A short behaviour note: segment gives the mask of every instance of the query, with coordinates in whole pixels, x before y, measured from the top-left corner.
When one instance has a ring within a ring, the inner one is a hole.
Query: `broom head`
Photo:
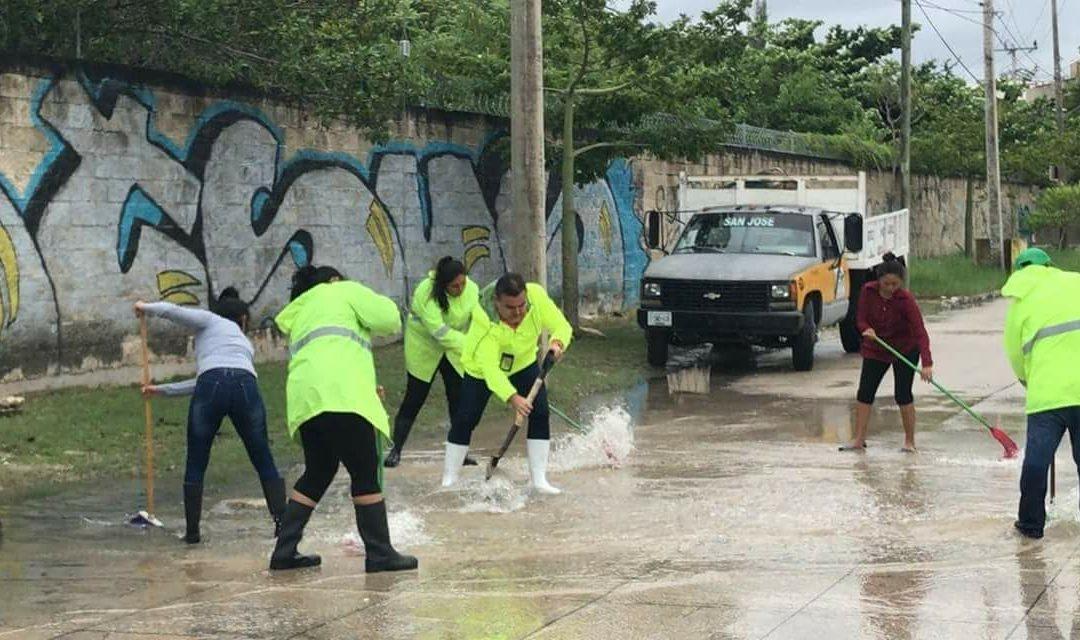
[[[998,441],[1004,448],[1004,458],[1009,459],[1018,457],[1019,452],[1019,446],[999,427],[994,427],[990,429],[991,436]]]

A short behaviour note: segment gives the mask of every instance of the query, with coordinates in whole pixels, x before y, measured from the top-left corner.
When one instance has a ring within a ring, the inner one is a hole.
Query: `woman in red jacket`
[[[900,409],[905,435],[902,451],[912,453],[916,451],[914,439],[916,420],[912,391],[914,371],[899,361],[873,339],[878,337],[915,363],[922,362],[921,376],[924,381],[932,380],[932,361],[928,336],[919,307],[913,295],[904,288],[906,268],[892,253],[885,255],[883,264],[878,267],[878,279],[867,283],[862,290],[858,304],[856,324],[863,337],[861,352],[863,362],[857,398],[856,425],[854,439],[849,443],[840,447],[841,451],[863,451],[866,446],[866,437],[873,403],[879,386],[886,372],[892,366],[895,386],[895,399]]]

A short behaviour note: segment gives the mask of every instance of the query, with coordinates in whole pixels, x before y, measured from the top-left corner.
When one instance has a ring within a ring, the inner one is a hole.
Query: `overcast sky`
[[[921,25],[913,41],[913,55],[916,63],[930,59],[949,60],[952,56],[919,9],[920,2],[943,37],[972,72],[982,79],[982,48],[981,7],[977,0],[913,0],[912,14],[914,23]],[[1018,66],[1035,71],[1039,80],[1052,79],[1052,38],[1049,0],[996,0],[995,9],[1003,14],[994,26],[1000,37],[1011,45],[1017,40],[1026,47],[1038,40],[1038,50],[1017,54]],[[900,23],[900,0],[767,0],[770,22],[792,17],[821,20],[828,24],[885,26]],[[1069,62],[1080,59],[1080,0],[1059,0],[1059,21],[1063,74],[1069,76]],[[717,0],[656,0],[660,17],[664,22],[684,14],[696,17],[702,11],[716,6]],[[1004,53],[997,53],[998,70],[1005,71],[1011,67],[1011,57]],[[956,72],[966,75],[959,67]]]

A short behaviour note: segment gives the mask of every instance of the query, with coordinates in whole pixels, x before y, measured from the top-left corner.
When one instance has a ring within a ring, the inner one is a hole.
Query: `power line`
[[[1049,0],[1042,4],[1042,8],[1040,13],[1029,32],[1027,39],[1031,40],[1038,30],[1039,24],[1046,15],[1046,11],[1050,1],[1054,0]]]
[[[914,4],[918,7],[935,33],[952,56],[973,80],[977,84],[981,83],[978,78],[967,66],[944,37],[931,18],[929,14],[923,6],[923,0],[913,0]]]

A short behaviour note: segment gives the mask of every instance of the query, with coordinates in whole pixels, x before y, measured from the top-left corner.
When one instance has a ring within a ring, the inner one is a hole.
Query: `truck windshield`
[[[813,217],[808,215],[785,213],[722,212],[697,214],[690,221],[674,249],[674,253],[716,253],[771,254],[808,257],[815,256],[813,226]]]

